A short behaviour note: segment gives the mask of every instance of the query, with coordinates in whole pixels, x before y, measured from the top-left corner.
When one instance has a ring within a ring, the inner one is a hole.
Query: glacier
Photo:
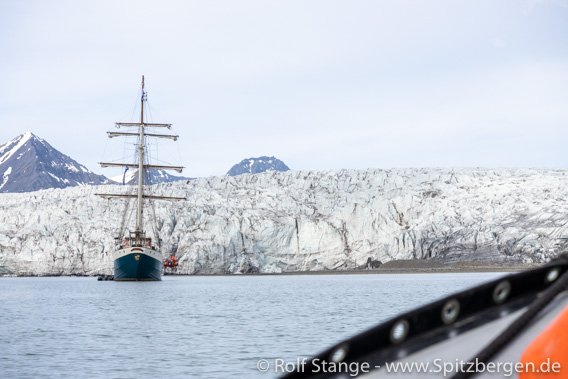
[[[234,176],[212,177],[153,185],[153,194],[188,198],[174,203],[156,202],[157,226],[162,241],[164,258],[173,252],[179,259],[178,274],[278,273],[299,271],[350,270],[363,268],[369,258],[383,262],[405,259],[427,259],[441,262],[476,261],[503,263],[544,263],[563,252],[567,243],[560,238],[568,233],[567,170],[557,169],[414,168],[410,169],[379,169],[269,172]],[[120,191],[120,185],[50,189],[27,193],[0,193],[0,275],[86,275],[113,274],[111,254],[123,211],[120,200],[98,198],[94,193]]]

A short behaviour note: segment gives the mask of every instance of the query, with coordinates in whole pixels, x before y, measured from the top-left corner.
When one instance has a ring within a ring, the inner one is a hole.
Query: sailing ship
[[[182,200],[186,198],[175,197],[157,196],[150,193],[151,189],[149,170],[174,170],[181,174],[183,167],[178,166],[153,165],[148,162],[147,145],[147,138],[166,138],[176,141],[179,136],[155,132],[162,128],[171,129],[172,124],[145,122],[145,104],[147,100],[147,94],[144,88],[144,76],[142,76],[142,88],[140,122],[115,122],[116,129],[125,128],[132,130],[127,132],[108,132],[108,138],[120,137],[137,137],[137,152],[134,163],[110,163],[100,162],[102,167],[124,167],[125,171],[131,168],[137,170],[136,192],[127,194],[107,193],[101,193],[95,194],[104,198],[125,198],[131,200],[136,200],[136,224],[134,230],[128,229],[126,217],[129,202],[127,202],[122,222],[118,234],[115,238],[115,249],[113,253],[114,267],[114,280],[121,281],[137,281],[142,280],[157,281],[161,280],[163,265],[163,258],[160,249],[162,244],[157,232],[153,200],[168,200],[173,201]],[[151,238],[144,228],[143,207],[146,201],[151,207],[153,219],[147,221],[152,221],[154,226],[154,238]]]

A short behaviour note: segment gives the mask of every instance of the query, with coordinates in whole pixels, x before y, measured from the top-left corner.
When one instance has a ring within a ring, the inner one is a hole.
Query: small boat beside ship
[[[178,136],[159,133],[155,131],[163,128],[171,129],[171,124],[159,123],[150,123],[145,121],[145,104],[147,100],[147,94],[144,88],[144,76],[142,76],[142,86],[140,122],[119,122],[115,123],[116,128],[126,128],[128,132],[108,132],[108,137],[137,137],[137,154],[135,154],[135,161],[131,163],[100,163],[102,167],[125,167],[125,174],[128,169],[137,169],[136,180],[132,181],[136,191],[131,193],[101,193],[95,194],[104,198],[122,198],[128,200],[123,214],[126,215],[131,201],[136,200],[136,221],[134,229],[127,228],[128,220],[124,217],[117,236],[115,238],[115,250],[112,254],[114,262],[114,281],[160,281],[162,276],[162,271],[165,266],[160,248],[162,244],[157,232],[153,200],[166,200],[173,201],[182,200],[186,198],[159,196],[150,193],[150,179],[149,170],[174,170],[181,174],[183,167],[179,166],[152,165],[148,162],[147,145],[147,138],[163,138],[177,140]],[[153,239],[147,232],[145,225],[146,224],[153,223]],[[146,204],[150,210],[151,217],[145,220],[143,208]]]

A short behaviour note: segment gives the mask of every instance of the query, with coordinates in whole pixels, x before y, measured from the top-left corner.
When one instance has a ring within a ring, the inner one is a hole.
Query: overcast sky
[[[108,144],[106,134],[117,121],[130,121],[139,95],[141,76],[145,75],[152,121],[172,123],[180,139],[161,143],[160,160],[186,166],[183,176],[224,175],[232,165],[245,158],[272,154],[296,170],[352,168],[434,167],[568,167],[568,0],[378,1],[307,1],[162,1],[30,1],[0,0],[0,145],[29,130],[95,172],[113,177],[112,169],[100,169],[96,162],[122,157],[122,146]]]

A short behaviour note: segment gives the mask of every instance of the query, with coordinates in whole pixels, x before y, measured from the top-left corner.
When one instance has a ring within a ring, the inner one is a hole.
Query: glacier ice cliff
[[[156,205],[159,233],[164,242],[163,249],[164,257],[174,252],[181,263],[176,273],[185,274],[280,272],[319,270],[348,270],[364,267],[369,258],[383,262],[398,259],[433,259],[447,263],[463,260],[475,261],[531,263],[544,263],[564,250],[566,243],[558,238],[568,233],[568,209],[567,170],[523,169],[390,169],[266,172],[262,174],[203,178],[154,186],[154,193],[172,196],[185,196],[188,200]],[[91,275],[112,273],[111,253],[123,210],[118,200],[107,200],[94,196],[95,192],[114,192],[107,186],[82,186],[73,188],[44,190],[21,194],[0,194],[0,275]]]

